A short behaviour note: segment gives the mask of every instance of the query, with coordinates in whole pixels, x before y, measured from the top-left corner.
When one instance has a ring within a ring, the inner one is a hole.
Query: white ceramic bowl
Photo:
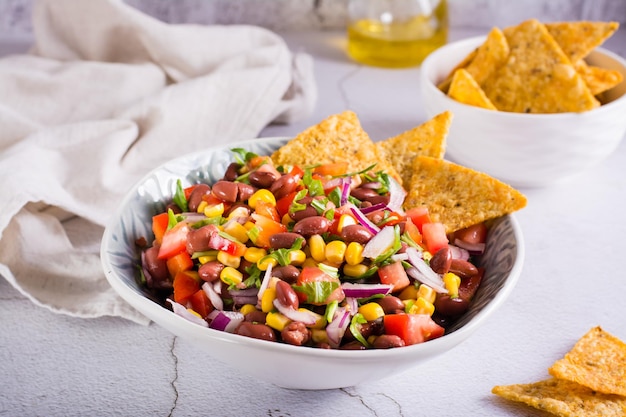
[[[144,315],[171,332],[196,344],[214,358],[257,378],[285,388],[304,389],[327,389],[351,386],[400,373],[434,357],[445,353],[469,337],[508,297],[515,285],[521,272],[524,255],[522,236],[516,220],[511,216],[500,218],[491,229],[482,263],[486,270],[483,282],[467,314],[445,336],[421,344],[386,350],[346,351],[300,347],[259,340],[202,327],[178,316],[149,298],[138,284],[136,278],[139,255],[134,244],[135,239],[143,236],[151,239],[151,216],[165,208],[163,202],[170,198],[179,177],[185,186],[201,181],[213,182],[220,178],[233,158],[228,146],[201,151],[174,160],[153,171],[135,185],[124,199],[105,231],[101,247],[101,260],[107,279],[120,296]],[[238,143],[236,145],[261,155],[267,155],[286,142],[287,138],[270,138]]]
[[[463,104],[449,98],[436,87],[464,57],[483,42],[486,37],[476,37],[448,44],[429,55],[423,63],[420,72],[420,85],[423,103],[429,118],[448,109],[454,114],[448,138],[446,158],[465,166],[485,172],[516,187],[535,187],[549,185],[574,176],[603,161],[617,148],[626,131],[626,81],[606,93],[610,102],[590,111],[581,113],[541,114],[525,114],[487,110]],[[626,60],[602,48],[598,48],[589,55],[588,63],[601,67],[620,71],[626,80]]]

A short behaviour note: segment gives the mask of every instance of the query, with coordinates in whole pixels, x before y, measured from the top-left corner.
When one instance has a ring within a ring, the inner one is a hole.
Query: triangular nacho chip
[[[550,379],[528,384],[519,384],[500,386],[496,386],[492,389],[492,393],[509,400],[520,402],[540,410],[546,411],[561,417],[622,417],[626,415],[626,398],[616,395],[601,394],[591,389],[570,381],[555,379]]]
[[[596,96],[614,87],[623,81],[623,76],[618,70],[611,70],[589,65],[582,59],[573,65],[587,85],[591,93]]]
[[[583,112],[597,107],[601,104],[596,100],[572,65],[569,59],[542,23],[535,19],[530,19],[516,26],[507,28],[504,31],[510,50],[509,58],[506,63],[481,85],[487,96],[500,111],[527,113]]]
[[[409,185],[412,173],[412,162],[415,157],[419,155],[428,156],[441,159],[445,155],[446,141],[452,119],[452,113],[449,111],[445,111],[420,125],[396,136],[376,143],[376,146],[382,159],[391,163],[400,176],[405,187]]]
[[[478,48],[476,48],[466,56],[458,65],[453,68],[445,79],[437,86],[441,91],[447,94],[451,82],[454,74],[458,69],[465,69],[473,61],[476,56],[478,52]]]
[[[448,92],[448,96],[461,103],[492,110],[497,110],[476,81],[468,71],[464,69],[459,69],[454,75]]]
[[[601,22],[580,21],[576,22],[557,22],[544,24],[548,31],[552,36],[573,64],[585,57],[595,48],[599,46],[618,29],[620,23],[614,22]]]
[[[318,124],[308,128],[299,134],[285,145],[272,154],[272,160],[277,165],[299,165],[303,167],[314,166],[327,163],[347,163],[347,172],[357,172],[375,164],[374,171],[383,170],[394,177],[400,178],[393,167],[380,156],[376,147],[362,127],[356,114],[350,110],[342,113],[330,116]]]
[[[422,206],[427,206],[432,220],[440,222],[444,224],[448,233],[519,210],[526,205],[527,201],[524,195],[510,186],[486,174],[441,159],[419,156],[413,160],[413,173],[405,202],[405,209]]]
[[[553,364],[549,371],[552,376],[581,384],[593,390],[607,394],[618,394],[626,397],[626,343],[606,332],[600,327],[595,327],[585,334],[565,356]]]

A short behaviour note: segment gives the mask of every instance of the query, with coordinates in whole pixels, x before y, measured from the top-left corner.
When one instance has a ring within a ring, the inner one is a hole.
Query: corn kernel
[[[357,242],[351,242],[347,247],[345,254],[345,261],[350,265],[357,265],[363,262],[364,258],[362,254],[365,247]]]
[[[219,251],[217,255],[217,260],[221,263],[227,266],[234,268],[239,268],[241,260],[240,256],[235,256],[228,253],[224,251]]]
[[[328,336],[326,330],[322,329],[312,329],[311,332],[312,341],[317,344],[324,343],[328,343]]]
[[[258,202],[261,201],[268,203],[273,206],[276,206],[276,200],[272,192],[267,189],[258,189],[248,200],[248,205],[253,208],[255,208]]]
[[[244,226],[248,231],[256,227],[256,225],[255,223],[251,221],[248,221],[244,223]]]
[[[368,266],[361,264],[353,265],[347,264],[343,266],[343,274],[349,277],[358,277],[364,274],[369,270]]]
[[[204,208],[204,215],[209,218],[222,216],[224,212],[224,204],[222,203],[218,203],[220,204],[208,205]]]
[[[318,263],[311,257],[307,257],[301,266],[304,267],[317,267],[318,265]]]
[[[278,331],[281,331],[292,321],[282,314],[278,312],[268,312],[266,319],[266,324],[270,327]]]
[[[368,321],[373,321],[385,315],[383,308],[379,304],[374,302],[370,302],[359,307],[358,312],[363,315],[364,318]]]
[[[445,287],[448,291],[450,296],[454,297],[458,296],[458,291],[461,281],[460,277],[455,274],[451,272],[447,272],[449,273],[444,274],[443,279]]]
[[[419,297],[413,304],[409,309],[409,314],[422,314],[433,315],[435,308],[433,304],[423,298],[423,297]]]
[[[244,304],[240,309],[240,313],[245,316],[248,314],[253,312],[257,310],[255,305],[251,304]]]
[[[401,300],[411,300],[409,299],[415,300],[417,297],[418,290],[416,289],[414,285],[410,285],[403,290],[402,291],[398,296]]]
[[[245,260],[252,263],[256,263],[261,259],[267,255],[267,251],[266,250],[262,248],[252,247],[248,247],[245,252],[243,256]]]
[[[235,221],[225,223],[223,231],[236,239],[242,243],[246,243],[249,239],[247,233],[247,229],[241,224]]]
[[[311,253],[311,257],[317,262],[323,262],[326,258],[325,252],[326,244],[323,239],[321,235],[316,234],[310,237],[308,242],[309,246],[309,249]]]
[[[206,255],[198,257],[198,262],[199,260],[200,264],[203,264],[217,260],[217,255]]]
[[[287,212],[281,219],[281,223],[286,226],[287,226],[294,221],[293,220],[289,215]]]
[[[430,262],[430,259],[431,261],[433,255],[429,252],[425,250],[422,253],[423,258],[426,262]]]
[[[316,316],[316,320],[315,324],[306,326],[312,329],[322,329],[326,327],[327,323],[327,322],[324,316],[302,307],[301,307],[297,309],[299,310],[297,311],[305,312],[312,315]]]
[[[332,263],[337,264],[341,264],[344,260],[345,254],[347,247],[346,243],[340,240],[330,241],[327,245],[326,243],[325,254],[326,260]]]
[[[208,204],[206,201],[202,201],[198,204],[197,211],[199,213],[204,213],[205,208],[209,205]]]
[[[270,256],[265,256],[257,261],[256,263],[258,268],[262,271],[266,271],[269,267],[271,264],[273,268],[274,267],[278,264],[278,261],[274,258]]]
[[[261,310],[266,313],[268,313],[274,309],[274,307],[273,302],[276,297],[276,292],[275,288],[266,288],[261,298]]]
[[[243,278],[243,274],[235,268],[229,266],[225,266],[220,273],[220,279],[225,283],[229,285],[242,283]]]
[[[340,233],[345,226],[358,224],[357,223],[354,217],[350,215],[346,214],[342,214],[339,218],[337,225],[337,231]]]
[[[301,265],[305,262],[306,258],[306,254],[301,250],[293,250],[289,252],[289,256],[290,264],[297,266]]]
[[[429,286],[425,284],[421,284],[418,289],[417,293],[417,297],[421,297],[430,302],[430,303],[434,303],[436,299],[436,292]]]
[[[240,206],[235,208],[231,211],[230,212],[228,216],[228,219],[244,218],[248,218],[250,214],[249,209],[243,206]]]

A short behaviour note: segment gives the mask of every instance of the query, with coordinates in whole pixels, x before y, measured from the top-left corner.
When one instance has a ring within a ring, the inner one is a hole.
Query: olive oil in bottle
[[[445,0],[350,0],[349,7],[348,42],[348,55],[357,62],[374,66],[393,68],[400,68],[416,66],[420,64],[427,55],[447,42],[448,22],[447,4]]]

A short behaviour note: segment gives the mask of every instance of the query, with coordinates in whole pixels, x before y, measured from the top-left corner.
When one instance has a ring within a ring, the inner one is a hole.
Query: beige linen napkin
[[[119,0],[40,0],[35,3],[33,18],[35,44],[30,54],[0,58],[0,273],[27,298],[53,311],[79,317],[120,316],[145,324],[148,320],[128,306],[109,286],[102,271],[98,254],[103,228],[125,192],[146,172],[173,157],[215,145],[253,138],[270,122],[287,123],[308,115],[315,105],[316,93],[310,56],[291,53],[281,38],[266,29],[249,26],[168,25],[139,12]]]

